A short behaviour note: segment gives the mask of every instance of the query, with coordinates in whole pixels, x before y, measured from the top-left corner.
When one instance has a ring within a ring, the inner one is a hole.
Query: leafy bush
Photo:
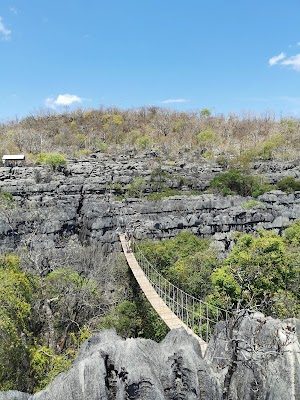
[[[104,153],[106,153],[108,151],[108,147],[109,147],[107,143],[101,140],[97,140],[95,144],[96,149]]]
[[[2,211],[9,209],[13,209],[15,205],[14,203],[14,199],[12,194],[5,191],[1,191],[0,189],[0,209],[2,209]]]
[[[35,163],[38,165],[44,165],[49,166],[54,170],[58,168],[58,167],[62,167],[66,165],[67,162],[65,156],[62,154],[42,153],[38,155],[37,155]]]
[[[222,173],[215,176],[210,182],[210,187],[215,190],[221,192],[225,195],[238,194],[242,196],[251,196],[256,197],[264,193],[272,188],[266,181],[263,177],[258,175],[256,176],[245,174],[236,169],[232,169],[227,172]]]
[[[28,368],[28,347],[25,342],[30,340],[30,334],[29,330],[31,314],[31,304],[34,294],[34,289],[33,280],[26,274],[19,269],[19,258],[12,254],[0,257],[0,332],[1,336],[0,347],[0,390],[16,389],[25,391],[28,383],[28,376],[25,375]]]
[[[277,182],[276,186],[277,188],[278,189],[283,191],[289,193],[296,191],[300,191],[300,181],[291,176],[287,177],[286,177]]]
[[[216,163],[222,167],[223,168],[227,168],[229,162],[228,157],[224,156],[225,155],[221,155],[216,158]]]
[[[268,160],[272,159],[274,154],[274,150],[279,148],[285,141],[285,139],[283,135],[279,134],[275,135],[272,135],[269,140],[267,140],[261,143],[258,147],[258,153],[260,158],[264,160]]]
[[[290,317],[298,315],[300,306],[298,290],[299,276],[299,256],[291,249],[285,238],[274,232],[260,230],[258,237],[248,234],[242,234],[238,235],[236,243],[232,251],[224,261],[223,266],[215,270],[212,276],[212,282],[214,286],[214,292],[217,298],[229,298],[233,307],[238,304],[243,308],[255,307],[259,307],[260,311],[278,317]],[[286,301],[279,304],[279,299],[283,297]],[[291,300],[297,300],[291,305]]]
[[[289,227],[284,230],[283,235],[287,242],[289,244],[293,246],[297,246],[297,248],[300,244],[300,220],[297,220]]]
[[[214,268],[219,264],[216,255],[215,250],[209,247],[210,240],[205,239],[201,239],[194,235],[188,232],[182,232],[173,239],[170,239],[159,242],[148,242],[141,245],[141,249],[147,258],[158,270],[162,272],[167,279],[182,289],[195,296],[205,296],[211,289],[211,282],[209,278]]]
[[[231,165],[237,165],[241,164],[244,169],[249,169],[251,163],[257,160],[270,160],[274,158],[275,150],[279,149],[285,141],[284,135],[277,134],[279,135],[272,135],[269,139],[262,142],[253,147],[251,147],[241,152],[236,158],[231,161]]]
[[[209,147],[214,146],[218,144],[220,139],[219,137],[213,130],[209,129],[208,130],[202,131],[196,136],[197,143],[202,146],[207,147]]]
[[[150,184],[152,191],[159,192],[170,188],[165,184],[166,180],[171,178],[171,175],[167,171],[163,169],[159,166],[152,171],[150,177]]]
[[[126,186],[127,196],[130,197],[135,197],[139,198],[142,197],[144,190],[146,186],[146,181],[141,177],[137,177],[137,178],[133,180],[130,184]]]
[[[149,148],[153,143],[153,142],[149,136],[145,135],[142,136],[137,138],[135,142],[136,144],[139,148],[144,149]]]
[[[110,314],[102,318],[100,322],[100,329],[108,329],[114,327],[119,335],[126,338],[129,337],[137,337],[141,328],[142,321],[138,314],[137,305],[133,302],[126,300],[118,305],[117,307],[111,310]]]
[[[64,372],[70,369],[72,364],[70,359],[65,355],[57,355],[50,349],[44,346],[35,346],[30,349],[30,370],[32,377],[36,380],[37,384],[34,391],[37,392],[44,389],[59,373]]]
[[[214,154],[214,151],[212,150],[206,150],[202,155],[202,157],[209,160],[213,158]]]
[[[252,199],[247,202],[243,203],[242,202],[242,207],[247,210],[249,210],[255,207],[257,207],[261,209],[265,208],[265,206],[259,201]]]

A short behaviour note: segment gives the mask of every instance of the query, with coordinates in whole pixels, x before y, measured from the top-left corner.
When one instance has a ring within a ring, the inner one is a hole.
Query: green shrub
[[[142,136],[137,138],[135,142],[138,148],[145,149],[150,147],[153,143],[153,142],[149,136],[145,135]]]
[[[216,175],[210,182],[210,187],[215,190],[221,192],[225,195],[238,194],[242,196],[251,196],[256,197],[262,194],[271,189],[271,187],[262,176],[254,176],[243,173],[236,169],[232,169],[227,172],[221,173]]]
[[[245,168],[245,170],[250,168],[250,163],[255,161],[259,159],[259,150],[255,147],[244,150],[240,153],[237,157],[232,160],[231,160],[230,164],[233,166],[236,165],[241,165],[244,170]]]
[[[284,230],[283,235],[283,236],[286,240],[288,244],[295,246],[299,246],[300,244],[300,220],[296,220],[292,225]]]
[[[38,165],[42,165],[49,166],[54,170],[58,168],[59,167],[65,166],[67,162],[65,156],[62,154],[42,153],[37,155],[35,163]]]
[[[175,189],[173,189],[166,187],[163,191],[159,192],[150,193],[147,197],[147,199],[151,200],[158,201],[166,197],[169,197],[184,194],[180,191]]]
[[[12,194],[5,191],[1,191],[0,189],[0,205],[5,207],[12,207],[14,203],[14,199]]]
[[[132,181],[129,185],[126,186],[127,196],[132,197],[136,197],[138,198],[142,197],[144,190],[146,186],[146,181],[141,177],[137,177],[136,179]]]
[[[238,235],[236,243],[231,252],[223,262],[223,266],[212,274],[212,279],[214,287],[214,293],[218,293],[222,297],[229,297],[234,305],[238,304],[243,308],[259,308],[263,313],[277,317],[287,318],[299,315],[299,257],[291,247],[287,240],[295,233],[290,231],[285,238],[274,232],[263,230],[259,230],[257,235],[243,234]],[[299,229],[299,225],[292,229],[295,231]]]
[[[228,158],[223,155],[221,155],[216,158],[216,163],[221,166],[221,167],[225,169],[226,168],[227,168],[229,160],[228,159]]]
[[[150,182],[151,190],[155,192],[160,192],[169,189],[169,187],[165,182],[172,177],[171,176],[167,171],[163,169],[159,166],[152,171],[150,177]]]
[[[220,139],[218,135],[211,129],[207,129],[209,130],[202,131],[196,136],[197,142],[200,145],[205,147],[209,147],[214,146],[218,144]]]
[[[99,150],[104,153],[106,153],[108,150],[108,144],[103,141],[99,140],[101,141],[98,141],[96,145],[98,150]]]
[[[278,189],[283,191],[289,193],[296,191],[300,191],[300,181],[291,176],[287,177],[286,177],[277,182],[276,186],[277,188]]]
[[[108,329],[114,327],[119,335],[125,338],[130,337],[137,337],[141,329],[141,325],[142,321],[138,314],[137,305],[133,302],[126,300],[121,303],[115,308],[111,309],[110,313],[105,316],[101,318],[99,329]]]
[[[202,157],[209,160],[213,158],[214,154],[214,151],[212,150],[206,150],[202,155]]]
[[[261,209],[266,207],[259,201],[252,199],[250,200],[248,202],[242,203],[242,207],[247,210],[249,210],[255,207],[257,207]]]
[[[254,162],[258,160],[270,160],[274,158],[274,154],[277,149],[281,147],[285,140],[283,135],[277,134],[279,135],[272,135],[269,139],[262,142],[253,147],[247,149],[243,151],[235,158],[231,162],[231,166],[237,165],[241,165],[245,169],[250,169],[250,163]]]
[[[264,160],[269,160],[273,158],[274,154],[274,150],[278,149],[285,141],[285,139],[283,135],[279,134],[275,135],[272,135],[269,140],[267,140],[262,143],[258,146],[259,152],[259,157]]]
[[[30,372],[37,384],[35,388],[35,392],[37,392],[44,389],[59,373],[64,372],[70,369],[72,364],[70,359],[65,355],[57,355],[50,349],[44,346],[35,346],[30,349]]]

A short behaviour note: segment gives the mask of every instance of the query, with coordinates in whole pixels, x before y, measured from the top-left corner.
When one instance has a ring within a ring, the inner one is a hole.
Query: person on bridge
[[[130,253],[132,252],[131,245],[132,232],[128,229],[125,232],[125,237],[127,244],[127,252]]]

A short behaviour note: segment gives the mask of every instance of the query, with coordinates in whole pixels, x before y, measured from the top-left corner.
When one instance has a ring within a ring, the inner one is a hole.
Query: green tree
[[[287,177],[286,177],[277,182],[276,186],[278,189],[288,193],[291,193],[295,191],[300,191],[300,181],[291,176]]]
[[[42,154],[37,155],[36,160],[36,164],[41,165],[49,166],[50,167],[54,170],[58,169],[57,168],[65,166],[67,162],[65,156],[62,154],[40,153]]]
[[[33,379],[35,383],[34,388],[34,392],[42,390],[60,373],[69,370],[71,367],[71,361],[67,355],[59,355],[55,354],[52,350],[44,346],[37,345],[30,348],[30,374]]]
[[[219,143],[220,139],[218,135],[212,130],[210,129],[206,129],[208,130],[202,131],[196,136],[197,142],[200,146],[204,147],[211,148]]]
[[[18,257],[11,255],[1,256],[0,263],[0,361],[0,390],[7,390],[11,389],[26,390],[28,382],[27,370],[29,357],[28,350],[30,342],[30,330],[31,306],[34,290],[34,282],[31,277],[20,270]]]
[[[271,189],[271,187],[263,177],[259,175],[254,176],[254,175],[245,174],[240,171],[236,169],[232,169],[227,172],[222,173],[218,174],[211,180],[209,184],[212,189],[223,193],[223,195],[238,194],[242,196],[251,196],[256,197]]]
[[[143,196],[143,192],[144,192],[146,186],[146,182],[144,178],[140,177],[135,178],[130,184],[126,186],[126,191],[127,196],[131,197],[135,197],[139,198]]]
[[[298,297],[298,291],[295,291],[295,287],[294,282],[299,278],[299,268],[296,260],[286,246],[285,239],[274,232],[260,230],[258,237],[248,234],[240,235],[232,251],[225,260],[223,266],[213,272],[212,277],[215,292],[228,296],[231,300],[232,304],[247,308],[252,307],[257,308],[270,315],[277,315],[278,306],[275,306],[275,298],[278,305],[279,294],[286,293],[287,298]],[[299,307],[299,303],[295,303],[293,308],[280,309],[280,316],[295,316]]]
[[[210,117],[212,113],[211,110],[207,108],[202,108],[204,109],[201,109],[199,113],[200,117]]]
[[[148,242],[141,245],[141,250],[154,267],[158,270],[172,283],[194,296],[203,298],[211,291],[212,287],[210,276],[213,270],[219,263],[217,256],[216,251],[209,247],[210,241],[206,239],[201,239],[187,231],[183,231],[173,239],[170,239],[159,242]]]
[[[122,142],[125,137],[122,127],[123,125],[123,119],[121,115],[119,114],[105,114],[101,117],[102,125],[102,131],[104,134],[103,138],[104,142],[109,141],[107,142],[112,141],[116,143],[118,143]]]
[[[61,268],[53,271],[45,278],[45,290],[48,303],[50,302],[51,310],[55,323],[57,344],[59,341],[59,348],[61,352],[65,348],[70,332],[79,331],[89,319],[98,314],[99,308],[101,303],[101,299],[96,282],[92,279],[86,277],[84,274],[80,274],[70,268]]]
[[[114,327],[119,335],[123,337],[138,337],[141,330],[141,326],[142,322],[137,310],[137,306],[134,302],[126,300],[118,305],[116,308],[112,309],[110,313],[106,316],[101,319],[100,326],[101,329],[105,328],[106,329]]]
[[[213,248],[207,247],[195,253],[192,249],[190,254],[182,257],[174,264],[170,266],[166,276],[167,279],[177,286],[191,295],[203,299],[211,292],[212,288],[211,275],[216,267],[219,265],[216,252]]]
[[[141,292],[137,292],[135,296],[135,302],[137,305],[137,310],[141,323],[140,330],[140,334],[142,337],[154,340],[158,342],[162,340],[166,335],[169,331],[169,329],[165,323],[158,315],[146,298]]]
[[[137,138],[136,137],[135,144],[136,144],[138,148],[142,149],[146,149],[151,147],[153,143],[152,139],[147,135],[143,135]]]
[[[288,244],[293,246],[297,249],[300,244],[300,220],[297,220],[289,227],[284,230],[283,235],[283,236]]]
[[[201,251],[202,251],[208,247],[209,241],[204,239],[200,239],[196,236],[187,231],[182,232],[173,239],[170,239],[158,242],[147,242],[140,245],[142,251],[146,257],[156,268],[164,273],[168,273],[169,268],[175,264],[179,260]]]
[[[166,182],[171,176],[170,175],[167,171],[163,169],[159,166],[152,171],[150,177],[150,182],[151,190],[155,192],[160,192],[164,190],[169,188]]]

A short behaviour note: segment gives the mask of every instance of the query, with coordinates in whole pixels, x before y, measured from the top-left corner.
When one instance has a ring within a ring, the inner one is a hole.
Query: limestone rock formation
[[[15,392],[0,393],[0,400],[106,400],[115,399],[166,400],[177,399],[194,400],[198,399],[207,400],[263,400],[295,400],[300,398],[300,363],[299,344],[296,332],[299,321],[293,320],[282,321],[266,318],[260,313],[241,312],[228,326],[219,323],[207,349],[205,356],[202,358],[197,340],[187,334],[183,329],[171,331],[163,341],[158,344],[150,340],[140,339],[120,339],[113,330],[99,332],[87,340],[82,347],[72,369],[68,372],[59,375],[47,389],[32,396]]]
[[[204,358],[209,364],[222,387],[223,399],[240,400],[264,399],[281,400],[295,400],[300,398],[300,349],[297,334],[297,325],[299,328],[299,320],[292,319],[283,321],[266,317],[260,313],[249,313],[245,311],[240,313],[226,327],[221,322],[216,328],[215,333],[209,344]]]
[[[253,232],[260,228],[281,230],[300,217],[300,192],[288,194],[278,191],[269,192],[259,197],[259,204],[248,210],[243,206],[250,198],[235,196],[225,197],[213,194],[204,194],[196,196],[178,196],[166,198],[159,202],[134,199],[117,201],[118,188],[131,182],[138,177],[142,177],[148,185],[152,172],[161,165],[155,157],[132,158],[124,156],[112,158],[101,154],[100,158],[68,163],[67,167],[57,171],[51,171],[40,166],[30,167],[0,168],[0,190],[7,191],[13,195],[18,208],[9,215],[0,212],[0,249],[12,250],[26,237],[39,229],[42,243],[48,247],[61,245],[62,238],[66,241],[72,237],[85,243],[96,243],[104,245],[108,252],[118,247],[118,239],[117,228],[133,227],[138,238],[168,238],[173,237],[185,228],[203,237],[212,237],[220,250],[227,250],[231,245],[231,236],[234,231]],[[185,181],[189,182],[190,187],[199,191],[206,189],[209,181],[223,169],[216,164],[202,160],[179,162],[174,165],[165,165],[161,167],[169,173],[168,186],[176,189]],[[272,183],[286,176],[300,177],[300,169],[296,162],[283,165],[272,163],[254,164],[254,172],[263,173]]]

